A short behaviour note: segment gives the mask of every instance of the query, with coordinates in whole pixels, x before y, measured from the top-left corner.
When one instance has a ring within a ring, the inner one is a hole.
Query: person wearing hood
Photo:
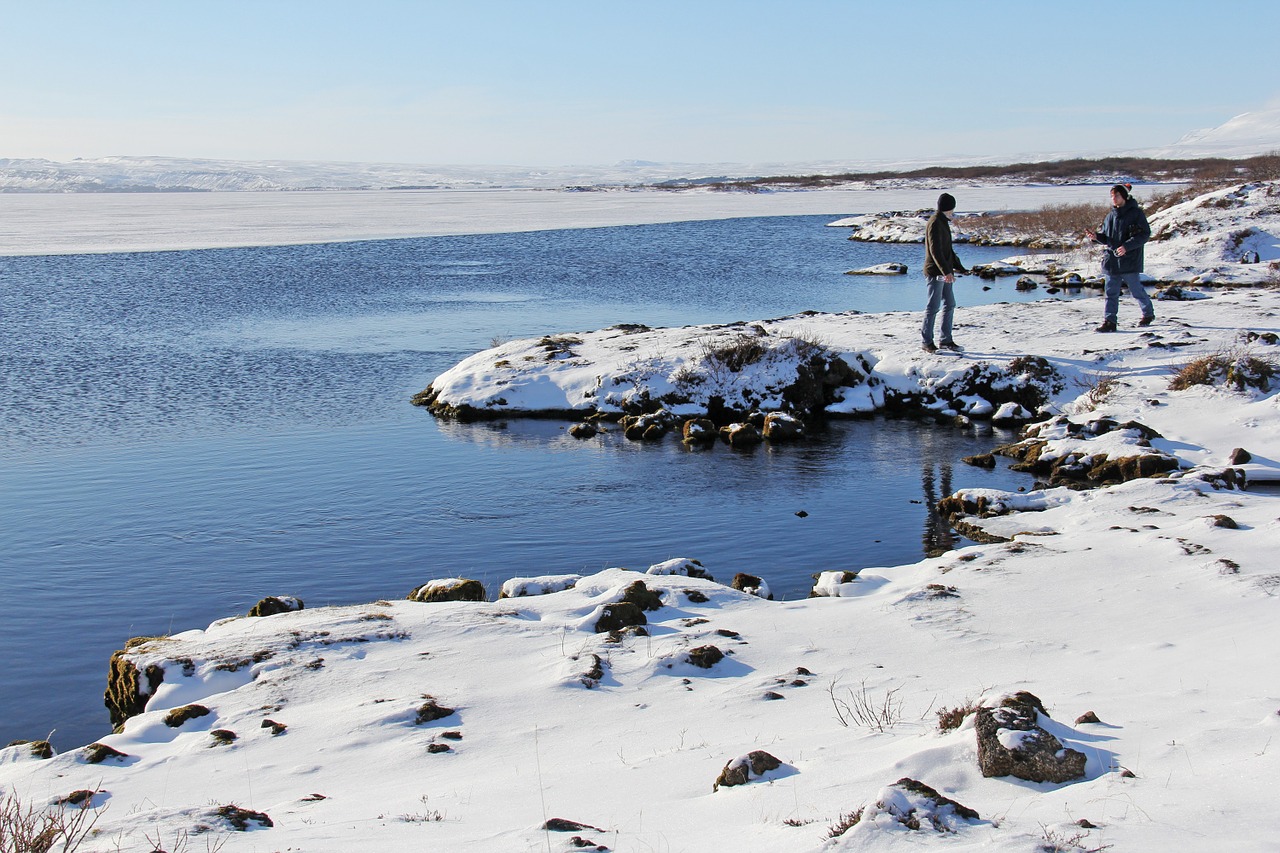
[[[956,275],[969,273],[954,252],[950,225],[956,206],[956,198],[945,192],[939,196],[936,210],[926,226],[924,271],[928,293],[928,300],[922,328],[923,350],[933,353],[940,349],[957,351],[961,349],[953,340],[952,327],[955,305],[953,286]],[[937,346],[934,342],[934,327],[940,306],[942,310],[941,341]]]
[[[1144,212],[1131,194],[1131,185],[1120,183],[1111,188],[1111,207],[1099,231],[1085,233],[1087,239],[1105,245],[1102,266],[1105,279],[1104,322],[1096,328],[1096,332],[1113,332],[1117,330],[1118,305],[1122,287],[1126,287],[1139,304],[1142,312],[1138,326],[1148,327],[1154,319],[1154,311],[1151,299],[1140,280],[1144,265],[1144,245],[1151,237],[1151,230]]]

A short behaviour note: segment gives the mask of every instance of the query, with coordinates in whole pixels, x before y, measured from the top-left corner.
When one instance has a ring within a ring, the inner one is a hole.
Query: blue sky
[[[1098,153],[1167,145],[1191,130],[1218,125],[1240,112],[1280,106],[1280,58],[1271,45],[1280,26],[1280,2],[1230,2],[983,2],[787,0],[648,0],[637,2],[557,0],[421,2],[292,0],[126,2],[0,1],[4,32],[0,69],[0,157],[72,158],[127,155],[452,164],[597,165],[627,160],[702,163],[798,162],[1008,156],[1026,153]]]

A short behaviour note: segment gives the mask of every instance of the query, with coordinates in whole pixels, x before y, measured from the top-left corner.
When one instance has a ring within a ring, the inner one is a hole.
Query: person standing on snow
[[[1145,214],[1131,194],[1132,186],[1121,182],[1111,188],[1112,210],[1108,212],[1101,229],[1096,232],[1086,232],[1085,238],[1106,245],[1102,265],[1105,278],[1105,303],[1103,323],[1096,328],[1096,332],[1113,332],[1117,330],[1118,305],[1122,286],[1126,286],[1141,307],[1142,313],[1138,326],[1148,327],[1154,319],[1154,309],[1150,298],[1141,282],[1141,276],[1144,266],[1144,244],[1150,239],[1151,231]]]
[[[932,353],[940,349],[959,351],[960,347],[953,340],[952,327],[955,305],[953,286],[956,274],[966,274],[970,271],[965,268],[953,250],[950,220],[954,215],[956,201],[951,194],[943,192],[938,199],[937,210],[929,220],[926,228],[924,272],[928,291],[928,300],[922,328],[923,350]],[[934,326],[940,305],[942,307],[941,340],[939,345],[934,344]]]

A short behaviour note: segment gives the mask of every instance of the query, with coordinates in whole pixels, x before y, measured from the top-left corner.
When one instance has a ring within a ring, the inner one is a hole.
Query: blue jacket
[[[1142,272],[1144,268],[1144,245],[1151,236],[1150,226],[1142,209],[1133,198],[1128,198],[1123,205],[1108,212],[1101,229],[1093,235],[1095,241],[1106,245],[1109,256],[1104,258],[1104,270],[1114,274],[1125,274]],[[1124,246],[1126,254],[1122,257],[1111,254],[1119,246]],[[1118,261],[1118,268],[1107,265]]]

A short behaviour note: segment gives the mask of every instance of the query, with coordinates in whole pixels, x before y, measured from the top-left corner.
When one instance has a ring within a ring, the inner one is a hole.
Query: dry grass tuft
[[[1254,389],[1266,392],[1270,390],[1272,381],[1280,372],[1280,361],[1274,356],[1260,356],[1239,350],[1218,352],[1198,358],[1187,364],[1173,377],[1168,386],[1171,391],[1183,391],[1198,385],[1231,387],[1238,391]]]

